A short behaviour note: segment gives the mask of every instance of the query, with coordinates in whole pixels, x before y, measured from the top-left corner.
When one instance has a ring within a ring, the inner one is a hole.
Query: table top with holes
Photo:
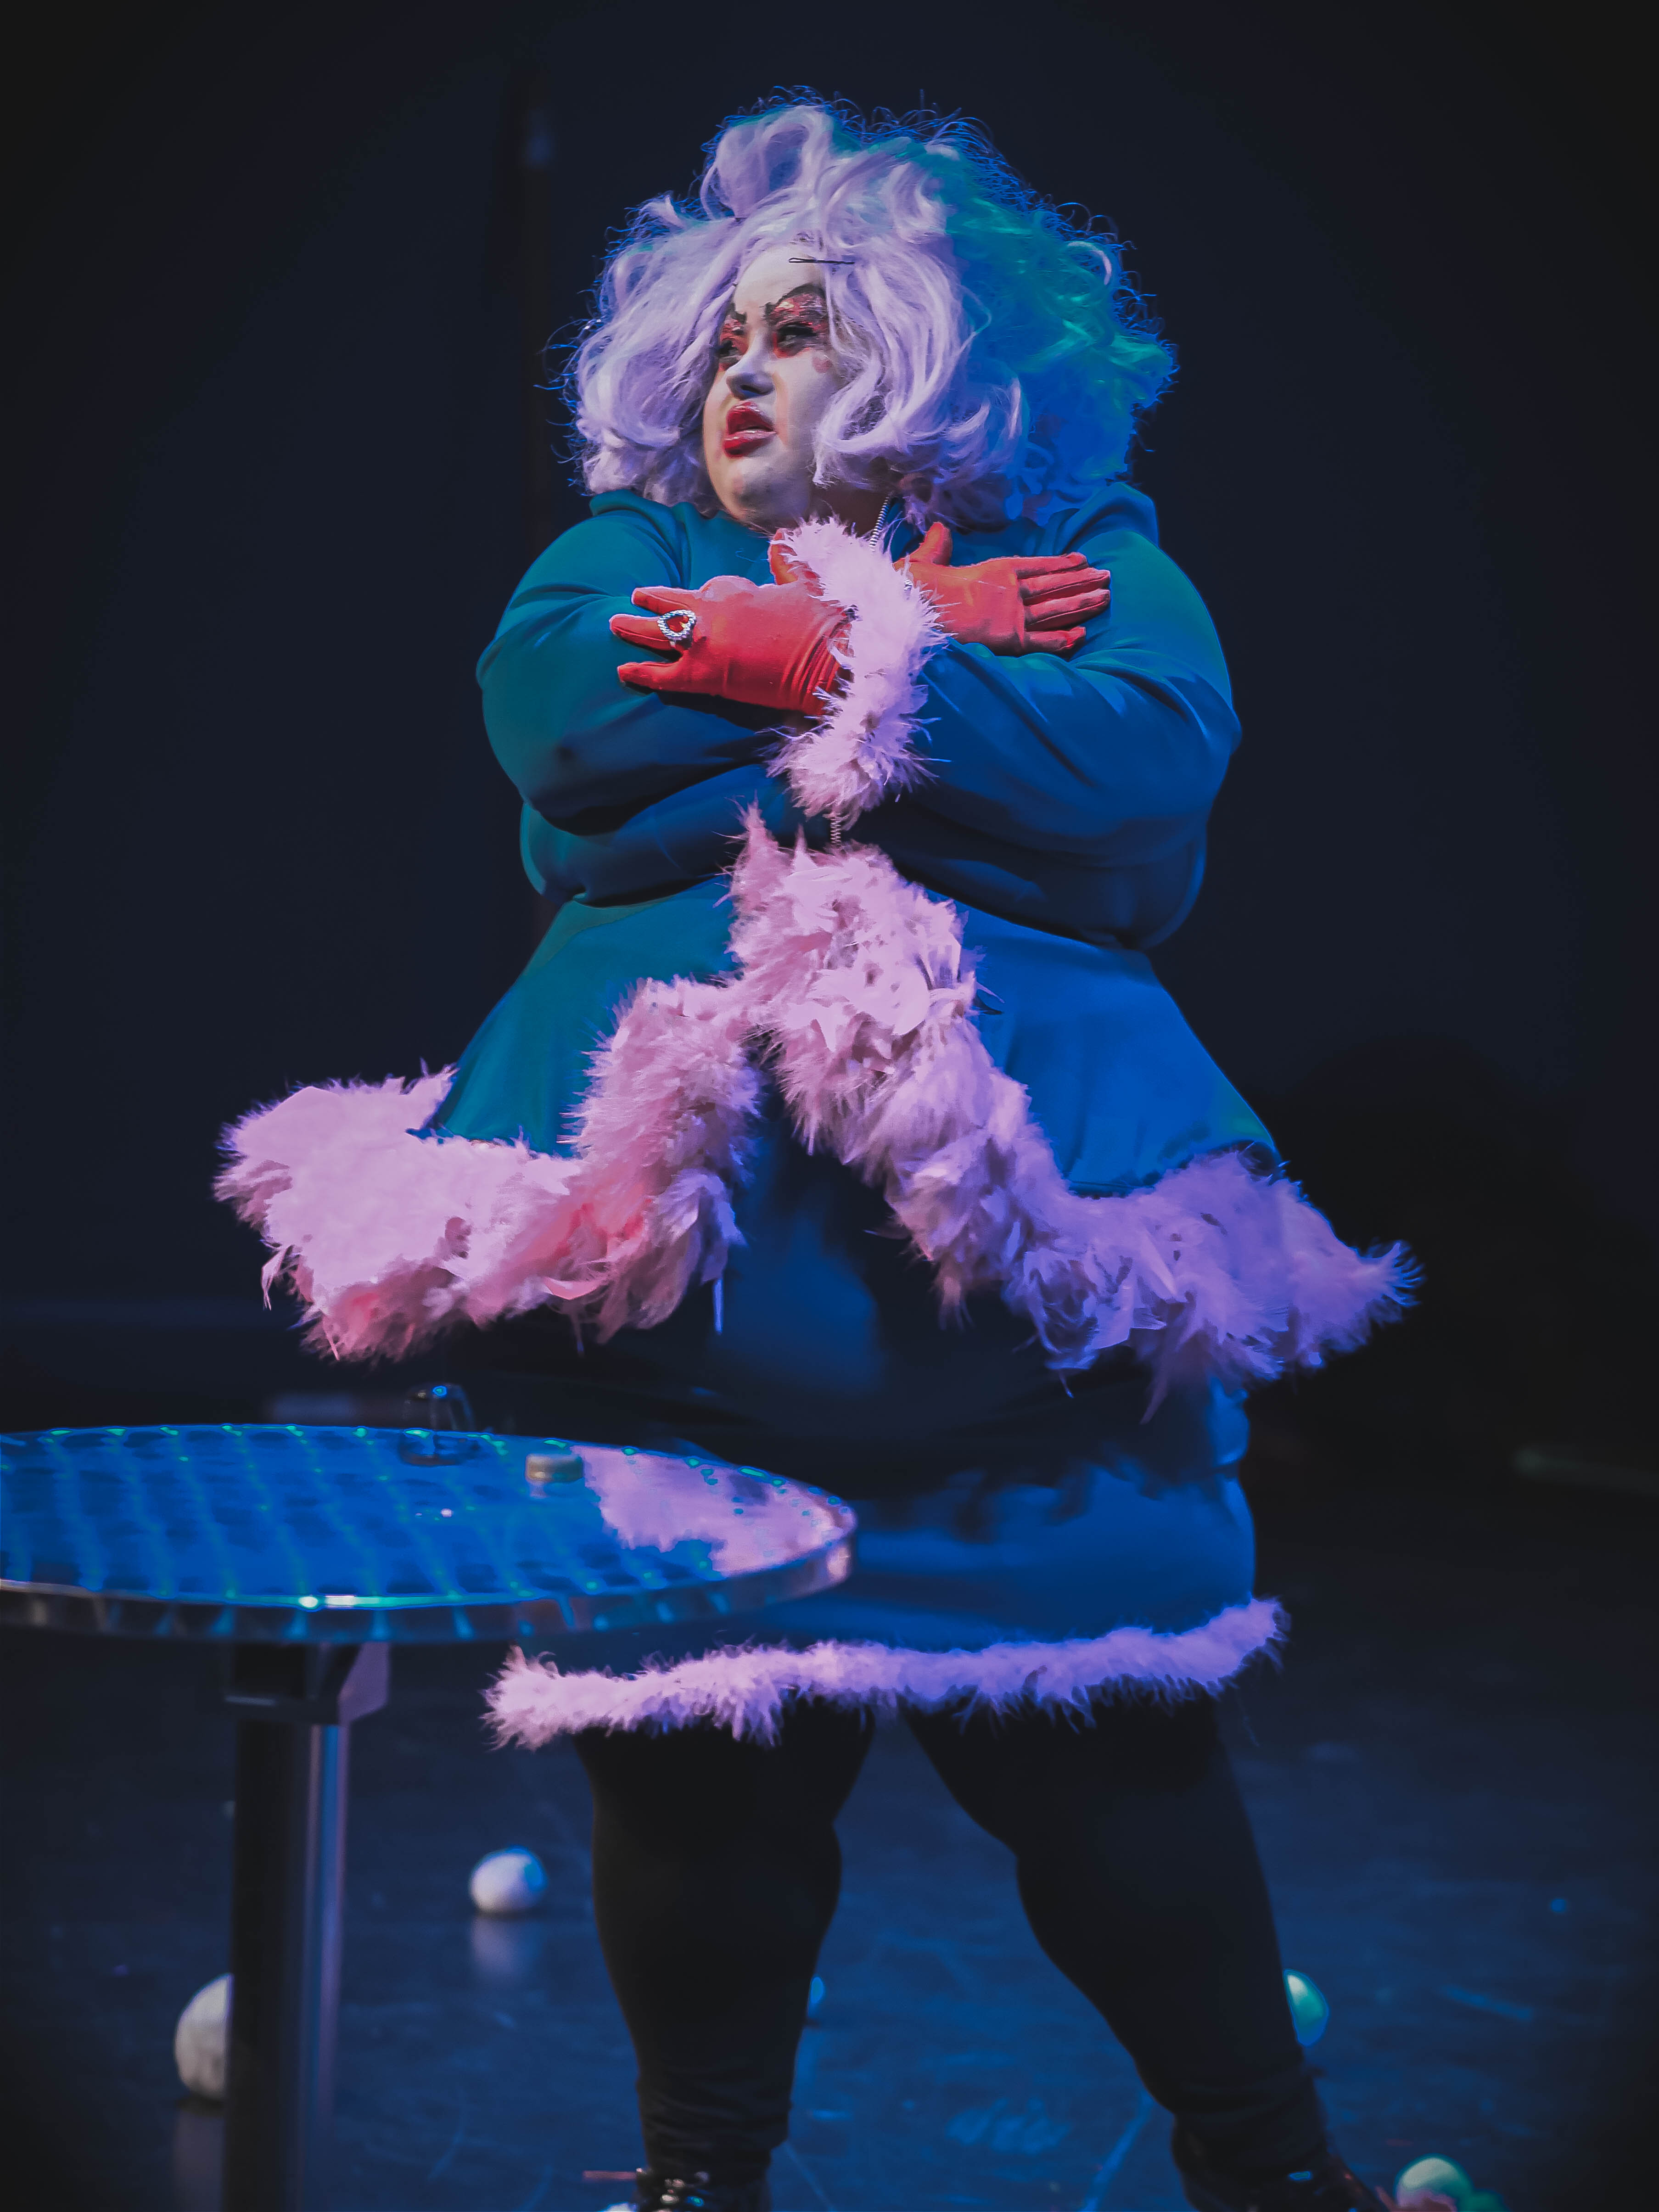
[[[0,1437],[0,1620],[95,1633],[226,1641],[539,1639],[662,1623],[707,1621],[833,1586],[850,1572],[854,1515],[840,1499],[756,1468],[558,1438],[353,1427],[228,1424],[43,1431]]]

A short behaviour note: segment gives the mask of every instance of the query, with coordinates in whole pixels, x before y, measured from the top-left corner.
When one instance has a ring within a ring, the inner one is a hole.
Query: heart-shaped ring
[[[683,647],[691,641],[696,632],[696,613],[690,608],[670,610],[657,617],[657,625],[665,640],[677,647]]]

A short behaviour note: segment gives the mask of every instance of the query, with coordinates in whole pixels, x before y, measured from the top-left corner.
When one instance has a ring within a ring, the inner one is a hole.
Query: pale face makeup
[[[803,258],[811,249],[799,243],[766,249],[742,271],[717,338],[715,371],[703,409],[703,453],[711,487],[723,510],[746,526],[769,535],[793,526],[813,514],[834,514],[862,532],[873,529],[884,502],[880,492],[812,483],[816,430],[840,385],[831,344],[823,269]]]

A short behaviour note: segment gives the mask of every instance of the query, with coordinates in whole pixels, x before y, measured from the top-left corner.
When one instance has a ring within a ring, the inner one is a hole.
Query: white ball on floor
[[[1454,2162],[1435,2155],[1416,2160],[1400,2172],[1395,2183],[1396,2202],[1408,2212],[1422,2207],[1422,2212],[1437,2212],[1440,2206],[1462,2207],[1474,2191],[1468,2173]]]
[[[492,1917],[512,1917],[534,1911],[541,1902],[548,1884],[545,1871],[535,1854],[525,1849],[514,1848],[489,1854],[474,1867],[470,1878],[470,1893],[476,1910]]]
[[[226,1973],[199,1990],[180,2014],[175,2032],[173,2049],[179,2075],[187,2091],[206,2099],[222,2101],[225,2094],[229,2002],[232,1978]]]
[[[1284,1979],[1297,2040],[1305,2048],[1317,2042],[1326,2031],[1330,2014],[1330,2008],[1323,1995],[1308,1978],[1293,1971],[1285,1971]]]

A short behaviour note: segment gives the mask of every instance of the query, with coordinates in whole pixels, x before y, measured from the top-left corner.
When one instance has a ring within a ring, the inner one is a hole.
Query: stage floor
[[[1296,1623],[1284,1670],[1259,1669],[1229,1701],[1229,1729],[1279,1905],[1287,1960],[1329,1997],[1331,2028],[1315,2052],[1341,2143],[1374,2181],[1430,2151],[1454,2158],[1515,2212],[1591,2212],[1634,2185],[1638,2083],[1653,2031],[1653,1504],[1519,1482],[1445,1490],[1356,1483],[1303,1466],[1257,1477],[1263,1589],[1285,1597]],[[491,1753],[478,1727],[479,1694],[497,1650],[399,1651],[392,1707],[356,1730],[335,2212],[595,2212],[622,2193],[580,2177],[636,2160],[629,2055],[603,1977],[587,1899],[586,1785],[569,1752]],[[208,2212],[219,2118],[180,2094],[170,2050],[179,2007],[226,1965],[231,1731],[209,1708],[202,1652],[5,1634],[4,2159],[19,2212]],[[844,1817],[845,1896],[821,1966],[827,1991],[801,2058],[795,2140],[775,2167],[780,2212],[1164,2212],[1181,2204],[1157,2114],[1097,2017],[1042,1958],[1021,1917],[1006,1855],[953,1808],[903,1729],[887,1729]],[[551,1875],[548,1909],[518,1924],[475,1920],[465,1879],[478,1856],[514,1843],[535,1848]]]

